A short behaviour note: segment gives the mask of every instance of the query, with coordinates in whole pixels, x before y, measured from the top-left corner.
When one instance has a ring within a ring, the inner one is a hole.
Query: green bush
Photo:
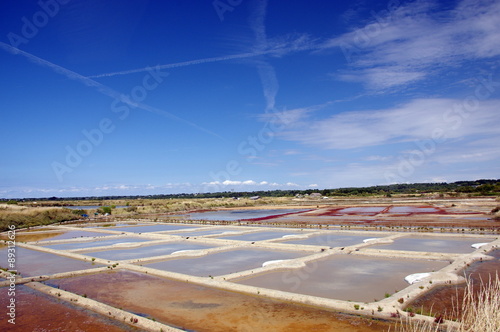
[[[80,216],[84,214],[88,214],[89,213],[85,210],[81,209],[75,209],[77,210],[72,210],[72,213],[78,216]]]
[[[111,214],[112,212],[112,208],[108,206],[104,206],[100,208],[96,211],[102,214],[107,214],[105,213]]]

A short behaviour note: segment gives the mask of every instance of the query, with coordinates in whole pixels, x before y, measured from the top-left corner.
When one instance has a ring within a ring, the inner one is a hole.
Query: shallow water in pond
[[[275,260],[281,260],[297,258],[306,255],[305,253],[277,251],[278,250],[241,249],[243,250],[234,250],[206,255],[201,257],[180,259],[171,260],[144,265],[146,266],[157,269],[199,276],[215,276],[227,274],[246,270],[261,267],[264,262]]]
[[[299,235],[304,233],[289,231],[261,231],[247,234],[229,236],[217,237],[223,239],[235,240],[246,241],[258,241],[283,238],[283,236],[290,235]]]
[[[75,243],[68,243],[49,245],[43,246],[45,247],[58,250],[69,250],[76,249],[89,248],[103,246],[107,246],[122,243],[129,243],[144,242],[149,240],[147,239],[143,239],[130,237],[126,237],[122,236],[123,237],[104,240],[100,240],[87,242]]]
[[[335,233],[329,234],[324,234],[312,236],[306,239],[293,239],[284,241],[280,241],[280,243],[285,243],[307,245],[328,246],[331,247],[341,247],[354,245],[363,243],[363,239],[372,238],[371,236],[363,235],[342,235]]]
[[[442,238],[417,237],[413,238],[405,238],[395,239],[393,244],[375,245],[370,248],[379,249],[397,250],[408,251],[423,251],[447,253],[470,253],[477,249],[470,246],[475,243],[490,242],[494,240],[493,238],[484,239],[482,238],[454,238],[456,239]]]
[[[45,241],[52,240],[52,238],[65,234],[65,232],[63,231],[56,231],[52,232],[20,232],[16,233],[16,241],[21,242],[26,242]]]
[[[218,234],[223,235],[226,233],[231,234],[237,232],[242,232],[246,230],[244,229],[237,229],[231,228],[215,229],[207,228],[205,229],[196,231],[180,232],[176,232],[170,233],[168,234],[183,236],[196,236],[213,235]]]
[[[216,211],[198,212],[181,215],[176,217],[185,217],[186,219],[197,220],[216,220],[233,221],[246,219],[250,219],[263,218],[273,216],[277,216],[290,213],[298,213],[303,211],[307,211],[307,209],[255,209],[251,210],[244,209],[242,210],[224,210]]]
[[[104,266],[96,263],[82,261],[66,257],[20,247],[16,247],[16,264],[15,268],[23,277],[32,276],[50,275],[52,274],[94,268]],[[7,267],[7,249],[3,247],[0,251],[0,266]]]
[[[92,257],[101,258],[111,260],[127,260],[134,259],[164,255],[168,255],[176,251],[183,250],[194,250],[211,248],[213,246],[203,245],[185,242],[171,242],[162,244],[126,249],[118,249],[102,251],[86,252],[85,255]]]
[[[9,323],[4,314],[0,322],[0,331],[18,331],[20,332],[33,331],[41,332],[46,331],[81,331],[96,332],[107,331],[111,332],[130,331],[137,331],[136,329],[97,314],[93,312],[71,304],[64,301],[60,301],[52,297],[31,289],[23,285],[17,285],[15,293],[16,315],[15,325]],[[0,289],[0,308],[6,308],[10,297],[7,295],[7,286]]]
[[[438,213],[442,211],[441,209],[433,207],[429,207],[411,206],[395,206],[390,208],[388,213],[395,213],[393,214],[400,213]]]
[[[75,231],[71,230],[71,231],[60,232],[49,235],[51,233],[41,233],[39,234],[33,233],[22,235],[24,234],[16,234],[16,239],[19,241],[29,242],[45,240],[44,241],[62,240],[85,237],[102,237],[116,234],[108,234],[99,232],[83,231]]]
[[[463,295],[466,288],[465,282],[464,284],[448,286],[438,286],[412,302],[408,306],[416,310],[420,310],[425,313],[442,314],[451,316],[451,318],[457,318],[457,313],[461,311],[460,307],[463,301]],[[476,287],[483,282],[487,283],[490,277],[497,275],[500,277],[500,249],[497,249],[486,254],[495,258],[493,260],[477,261],[458,274],[467,276],[472,280],[474,292],[479,291],[480,287]]]
[[[106,229],[117,231],[127,232],[142,233],[150,232],[169,231],[184,229],[189,229],[190,227],[194,227],[196,226],[186,225],[173,225],[160,224],[156,225],[135,226],[121,227],[116,227],[108,228]]]
[[[337,256],[307,263],[306,267],[292,270],[266,273],[248,278],[237,279],[233,282],[248,285],[334,299],[370,302],[383,299],[386,293],[393,293],[409,286],[404,279],[407,275],[420,272],[429,272],[436,271],[449,264],[449,262],[417,260],[406,260],[387,258],[366,257],[354,255],[335,255]]]
[[[81,227],[86,228],[104,228],[104,229],[113,227],[132,226],[149,225],[146,223],[139,223],[133,222],[135,223],[107,223],[99,225],[85,225]]]
[[[387,331],[388,324],[381,322],[298,305],[191,284],[128,271],[114,271],[106,273],[63,279],[52,280],[46,283],[79,294],[85,293],[89,298],[148,317],[169,325],[192,331],[222,332],[233,331],[285,331],[289,332],[320,331],[354,332]]]
[[[387,208],[385,207],[350,207],[348,208],[339,209],[336,213],[343,214],[357,214],[370,213],[370,214],[383,212],[382,211]]]

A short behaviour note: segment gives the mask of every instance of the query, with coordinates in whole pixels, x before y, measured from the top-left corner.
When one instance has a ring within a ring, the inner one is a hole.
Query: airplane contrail
[[[193,60],[182,62],[156,66],[156,68],[161,69],[165,69],[181,67],[200,64],[215,62],[237,59],[253,57],[261,55],[275,51],[276,50],[270,50],[266,51],[256,52],[251,52],[239,54],[224,56],[215,57]],[[141,68],[121,71],[88,76],[88,78],[93,78],[110,77],[119,75],[123,75],[147,71],[151,67],[144,67],[146,68]]]
[[[36,64],[47,67],[56,72],[70,79],[78,81],[87,86],[95,88],[99,92],[112,98],[117,99],[132,107],[138,108],[157,114],[164,116],[177,121],[182,122],[199,130],[222,139],[221,136],[192,122],[179,117],[173,114],[151,106],[138,102],[133,101],[125,95],[92,79],[41,58],[0,41],[0,48],[14,55],[21,55]]]

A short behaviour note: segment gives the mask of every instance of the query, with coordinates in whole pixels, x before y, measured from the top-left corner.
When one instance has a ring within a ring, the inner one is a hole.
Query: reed
[[[437,319],[433,322],[419,320],[409,317],[403,318],[395,325],[395,332],[439,332],[443,331],[448,332],[500,332],[500,279],[497,273],[494,277],[491,275],[488,281],[481,280],[479,285],[474,285],[470,278],[467,282],[462,302],[457,304],[451,311],[458,317],[456,324],[440,324]],[[474,290],[479,286],[479,291]]]

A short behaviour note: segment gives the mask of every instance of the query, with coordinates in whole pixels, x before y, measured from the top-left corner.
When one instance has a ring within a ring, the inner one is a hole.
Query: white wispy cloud
[[[298,184],[291,182],[289,182],[281,184],[274,182],[271,183],[267,181],[262,181],[258,182],[253,180],[246,180],[242,181],[236,180],[227,180],[223,181],[219,181],[203,182],[202,185],[209,186],[225,186],[223,187],[232,186],[248,186],[246,187],[253,186],[257,187],[262,186],[262,187],[273,186],[280,186],[284,187],[289,186],[296,187],[294,186],[299,186]]]
[[[415,99],[397,107],[380,110],[353,111],[337,114],[325,119],[313,120],[302,119],[298,121],[288,130],[281,134],[282,138],[325,149],[349,149],[428,139],[432,137],[436,130],[442,130],[447,139],[459,139],[474,135],[499,135],[499,128],[490,124],[500,123],[500,114],[497,110],[500,106],[500,100],[491,100],[482,102],[473,113],[466,113],[467,117],[461,115],[455,110],[462,105],[464,101],[456,99]]]
[[[375,15],[367,24],[352,31],[324,42],[321,48],[341,47],[351,66],[351,71],[336,74],[342,80],[363,82],[371,89],[381,90],[409,85],[428,77],[444,68],[460,65],[463,61],[490,58],[500,55],[500,2],[492,0],[466,0],[458,3],[456,7],[446,11],[436,10],[437,4],[427,1],[418,1],[404,4],[386,15]]]

